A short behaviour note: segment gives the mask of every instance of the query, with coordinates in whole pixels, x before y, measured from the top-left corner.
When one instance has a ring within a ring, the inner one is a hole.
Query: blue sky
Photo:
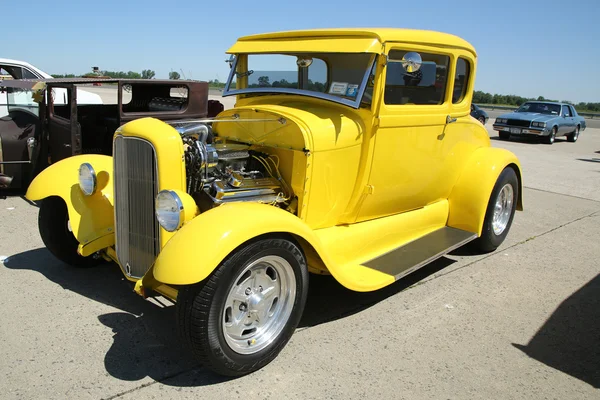
[[[149,1],[139,2],[107,0],[99,2],[64,0],[54,2],[31,0],[26,2],[13,2],[2,11],[2,43],[0,57],[24,60],[49,73],[84,73],[97,66],[104,70],[155,70],[158,78],[166,78],[170,70],[183,71],[186,78],[206,80],[217,78],[224,81],[228,71],[224,53],[239,36],[270,31],[332,27],[394,27],[435,30],[459,35],[474,45],[478,53],[476,89],[493,93],[539,96],[561,100],[600,102],[600,0],[562,1],[553,0],[489,1],[428,0],[424,1],[372,1],[365,2],[304,0],[300,2],[272,1]]]

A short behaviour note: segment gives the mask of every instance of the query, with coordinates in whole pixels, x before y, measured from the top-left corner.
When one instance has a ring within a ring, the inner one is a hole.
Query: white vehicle
[[[0,58],[0,79],[52,79],[53,77],[28,63],[23,61]],[[77,94],[78,104],[103,104],[101,97],[99,95],[77,88]],[[26,107],[31,104],[31,111],[37,112],[37,108],[28,94],[24,93],[20,94],[14,93],[11,96],[22,95],[23,99],[16,100],[11,98],[12,103],[17,103]],[[7,92],[0,89],[0,118],[8,114],[7,104],[8,104]],[[66,104],[67,100],[67,93],[65,89],[60,89],[56,88],[54,94],[54,104]]]

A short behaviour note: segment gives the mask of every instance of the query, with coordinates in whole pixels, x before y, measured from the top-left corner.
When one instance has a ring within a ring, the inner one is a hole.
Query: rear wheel
[[[567,136],[567,140],[570,142],[576,142],[578,138],[580,131],[580,127],[578,124],[575,130],[575,131],[568,135]]]
[[[552,128],[552,129],[548,136],[542,137],[542,141],[546,144],[553,144],[555,140],[557,132],[557,128],[556,126]]]
[[[513,168],[507,167],[501,173],[493,189],[487,208],[482,231],[482,236],[472,243],[481,252],[490,252],[495,250],[505,239],[511,226],[513,220],[517,202],[519,189],[517,176]]]
[[[41,203],[38,218],[38,225],[41,237],[48,250],[57,258],[61,261],[72,266],[81,267],[85,267],[97,265],[102,262],[102,258],[95,258],[94,256],[84,257],[78,254],[77,250],[79,243],[76,239],[71,229],[66,203],[59,197],[51,197],[44,199]]]
[[[481,124],[484,125],[485,125],[485,118],[482,116],[481,115],[478,119]]]
[[[299,322],[306,300],[308,288],[308,273],[305,258],[297,245],[286,239],[273,238],[255,241],[244,246],[223,262],[205,282],[180,288],[177,301],[177,313],[179,333],[194,354],[204,366],[222,375],[239,376],[258,370],[273,360],[288,342]]]

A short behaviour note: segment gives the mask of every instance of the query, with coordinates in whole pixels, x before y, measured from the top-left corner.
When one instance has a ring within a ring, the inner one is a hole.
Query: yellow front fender
[[[67,206],[71,228],[74,235],[81,245],[79,251],[82,255],[87,256],[101,249],[114,244],[114,222],[112,174],[113,168],[112,157],[101,155],[79,155],[64,159],[50,166],[41,172],[31,183],[25,197],[33,202],[52,196],[59,196],[64,200]],[[81,163],[90,163],[97,175],[97,192],[91,196],[85,196],[80,189],[79,184],[78,171]],[[92,242],[99,243],[100,248],[93,247]]]
[[[232,252],[239,246],[256,237],[272,233],[288,233],[304,239],[318,252],[326,265],[331,264],[326,253],[322,251],[322,245],[311,229],[300,219],[286,211],[269,205],[254,203],[243,203],[239,202],[223,205],[201,214],[185,225],[170,239],[162,250],[155,262],[152,273],[157,281],[167,284],[178,285],[193,284],[203,280]]]
[[[481,236],[483,224],[490,196],[494,186],[501,172],[507,167],[513,168],[516,172],[519,183],[517,210],[523,210],[522,197],[522,177],[520,164],[516,156],[511,152],[504,149],[487,147],[477,149],[464,166],[464,169],[449,198],[449,211],[448,226],[472,232],[477,232]]]

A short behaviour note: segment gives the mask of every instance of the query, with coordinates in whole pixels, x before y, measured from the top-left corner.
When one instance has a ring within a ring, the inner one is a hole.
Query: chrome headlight
[[[534,127],[545,127],[546,125],[546,123],[544,122],[533,122],[532,125]]]
[[[178,229],[183,225],[184,219],[184,210],[183,203],[179,197],[174,191],[168,190],[159,191],[155,201],[156,216],[159,223],[165,230],[172,232]]]
[[[507,123],[507,119],[499,118],[497,118],[496,121],[496,123],[500,123],[505,124]]]
[[[79,184],[80,188],[84,195],[89,196],[93,195],[96,191],[97,187],[97,179],[96,174],[91,164],[87,163],[83,163],[79,168]]]

